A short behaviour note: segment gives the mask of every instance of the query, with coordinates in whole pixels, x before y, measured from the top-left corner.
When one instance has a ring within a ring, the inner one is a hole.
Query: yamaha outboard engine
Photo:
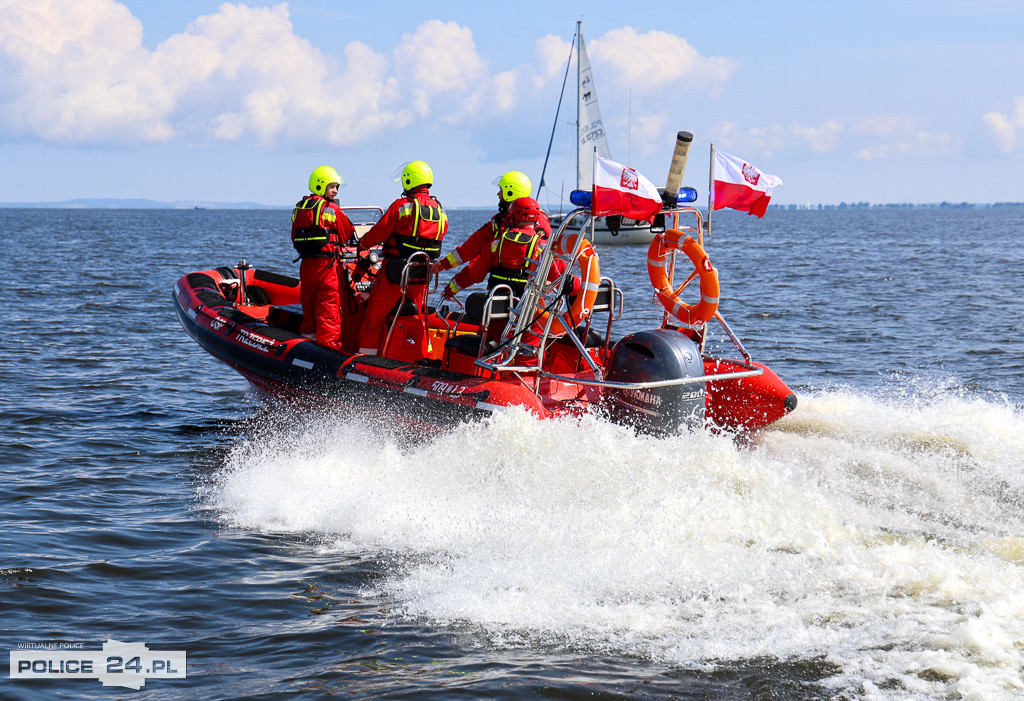
[[[634,333],[624,337],[613,347],[605,376],[607,380],[619,382],[649,382],[705,375],[702,357],[696,344],[679,332],[661,329]],[[663,435],[677,433],[681,426],[703,427],[705,412],[705,382],[641,389],[609,388],[605,390],[605,402],[613,422],[632,426],[642,432]]]

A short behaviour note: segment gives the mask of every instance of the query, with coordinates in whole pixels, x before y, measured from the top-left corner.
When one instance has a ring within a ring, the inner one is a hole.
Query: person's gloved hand
[[[442,259],[433,263],[431,267],[431,274],[437,275],[442,272],[448,269],[448,267],[444,259]]]
[[[450,286],[446,286],[443,291],[441,296],[443,300],[450,300],[454,298],[456,293]]]

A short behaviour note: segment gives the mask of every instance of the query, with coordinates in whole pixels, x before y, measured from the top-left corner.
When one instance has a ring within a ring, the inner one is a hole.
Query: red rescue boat
[[[354,245],[340,256],[344,281],[342,351],[332,350],[300,335],[299,280],[245,264],[187,273],[175,284],[174,305],[183,329],[203,348],[241,373],[260,391],[287,402],[322,405],[326,402],[380,412],[419,424],[446,427],[511,407],[522,407],[542,418],[596,413],[649,433],[666,434],[697,425],[746,432],[763,428],[796,408],[796,396],[772,370],[752,360],[718,311],[719,279],[702,245],[703,221],[697,209],[671,206],[664,213],[671,226],[657,234],[648,251],[648,267],[657,300],[664,308],[660,326],[615,338],[615,322],[621,320],[624,295],[611,279],[601,276],[599,258],[592,245],[589,208],[582,207],[568,214],[532,266],[531,279],[520,298],[501,285],[488,294],[472,293],[459,313],[430,306],[428,294],[422,307],[400,302],[391,316],[377,356],[359,354],[355,346],[370,284],[380,265],[358,256]],[[411,284],[430,267],[425,254],[415,254],[404,269],[403,284]],[[716,334],[734,353],[712,353]],[[699,289],[697,301],[687,304],[685,290],[692,283]],[[567,263],[563,275],[549,274],[557,258]],[[578,294],[570,297],[571,275],[581,280]],[[674,281],[688,265],[694,269],[679,285]],[[694,216],[690,227],[680,224]]]

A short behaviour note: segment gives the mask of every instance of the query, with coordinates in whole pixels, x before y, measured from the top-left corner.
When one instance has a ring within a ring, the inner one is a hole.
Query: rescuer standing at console
[[[315,169],[309,179],[310,194],[296,203],[292,217],[292,242],[301,259],[300,268],[300,297],[303,313],[300,333],[331,349],[340,350],[340,284],[338,256],[342,246],[354,238],[354,226],[334,200],[340,187],[344,182],[335,169],[327,165]]]
[[[417,252],[425,252],[431,261],[436,260],[440,253],[442,240],[448,228],[448,219],[439,201],[430,194],[429,190],[433,182],[433,173],[428,164],[422,161],[413,161],[403,166],[397,179],[403,186],[403,195],[393,202],[381,218],[359,241],[359,251],[366,251],[379,244],[384,244],[384,262],[371,290],[359,337],[359,353],[378,355],[382,335],[389,315],[402,298],[401,285],[402,271],[410,256]],[[407,299],[418,306],[422,305],[429,269],[428,265],[415,276],[411,275],[407,293]]]

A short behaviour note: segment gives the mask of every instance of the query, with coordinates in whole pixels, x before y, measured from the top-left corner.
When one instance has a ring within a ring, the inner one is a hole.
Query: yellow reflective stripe
[[[525,254],[526,259],[532,257],[540,237],[536,234],[529,234],[525,232],[514,232],[510,230],[505,230],[492,244],[492,251],[500,257],[502,244],[507,241],[517,244],[521,244],[531,239],[531,242]]]
[[[503,233],[503,238],[507,239],[515,243],[520,244],[525,242],[534,235],[525,232],[509,230]]]
[[[309,198],[298,202],[293,211],[291,219],[294,223],[299,210],[308,210],[315,209],[314,220],[312,226],[321,226],[321,219],[335,224],[337,220],[333,210],[329,209],[324,214],[323,210],[327,202],[325,199],[317,199]],[[295,239],[299,241],[308,239]]]
[[[428,221],[436,222],[440,222],[446,219],[442,209],[431,205],[419,204],[419,217]]]
[[[403,217],[413,215],[414,217],[411,236],[418,237],[419,224],[421,220],[429,221],[438,224],[439,233],[442,237],[446,233],[448,225],[448,218],[442,207],[420,203],[414,200],[405,203],[398,211],[398,216]]]

